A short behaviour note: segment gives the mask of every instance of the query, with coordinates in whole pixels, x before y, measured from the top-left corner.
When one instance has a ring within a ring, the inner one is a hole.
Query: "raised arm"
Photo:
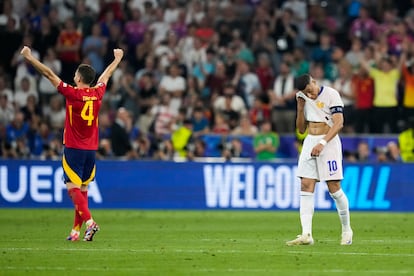
[[[61,81],[61,79],[48,67],[42,63],[32,55],[30,47],[24,46],[20,53],[39,73],[45,77],[51,82],[54,87],[57,87]]]
[[[123,56],[123,50],[121,49],[115,49],[113,50],[114,54],[114,60],[108,65],[104,71],[100,76],[98,79],[98,83],[103,83],[106,85],[113,73],[121,61]]]

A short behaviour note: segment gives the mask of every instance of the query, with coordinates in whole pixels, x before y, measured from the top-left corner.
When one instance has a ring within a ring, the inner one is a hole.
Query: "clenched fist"
[[[123,56],[123,50],[118,48],[113,50],[114,54],[114,57],[119,60],[121,60]]]
[[[31,54],[31,50],[28,46],[24,46],[21,51],[20,54],[24,56],[25,57],[29,57]]]

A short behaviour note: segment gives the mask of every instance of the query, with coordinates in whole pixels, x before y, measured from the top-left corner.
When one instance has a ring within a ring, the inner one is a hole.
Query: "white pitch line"
[[[124,267],[115,267],[114,269],[102,267],[73,267],[51,266],[17,266],[19,267],[13,266],[5,266],[7,267],[2,267],[2,269],[9,270],[21,271],[21,270],[25,271],[30,270],[28,271],[34,270],[49,271],[53,271],[57,270],[62,271],[70,270],[71,271],[75,270],[80,271],[109,271],[113,270],[120,271],[118,270],[125,271],[135,271],[139,270],[142,271],[147,270],[141,267],[126,268]]]
[[[414,257],[414,254],[406,253],[397,253],[393,254],[389,253],[382,253],[362,252],[338,252],[334,253],[330,252],[310,251],[289,251],[286,253],[297,254],[307,254],[330,255],[334,254],[337,255],[351,255],[370,256],[375,256],[394,257]]]
[[[105,248],[53,248],[55,249],[47,248],[0,248],[0,250],[9,251],[74,251],[97,252],[120,252],[143,253],[154,253],[165,252],[188,253],[220,253],[227,254],[242,253],[248,254],[256,252],[261,253],[267,252],[274,253],[270,250],[265,251],[263,250],[220,250],[198,249],[169,249],[165,248],[161,249],[127,249]],[[373,256],[396,257],[414,257],[414,254],[406,253],[383,253],[361,252],[337,252],[334,254],[341,255]],[[299,251],[291,250],[286,253],[293,254],[307,254],[328,255],[332,255],[332,252],[310,251]]]
[[[135,267],[131,268],[119,267],[110,268],[94,267],[81,267],[83,268],[57,266],[53,267],[49,266],[8,266],[1,268],[5,271],[31,271],[35,270],[42,271],[75,271],[104,272],[109,272],[113,271],[120,272],[120,271],[127,272],[137,272],[139,271],[144,272],[146,271],[150,273],[151,269],[147,269],[143,267]],[[276,269],[256,268],[231,268],[217,269],[210,267],[208,268],[195,268],[191,269],[192,271],[203,272],[240,272],[257,273],[270,272],[275,273],[280,271]],[[301,273],[315,273],[320,274],[321,272],[326,273],[341,273],[339,274],[348,273],[361,273],[361,270],[353,270],[345,269],[347,270],[337,269],[323,269],[319,270],[300,270]],[[391,271],[377,270],[364,270],[364,273],[386,274],[388,275]],[[403,274],[408,274],[413,272],[408,270],[393,270],[392,273]],[[286,272],[283,269],[282,272]]]

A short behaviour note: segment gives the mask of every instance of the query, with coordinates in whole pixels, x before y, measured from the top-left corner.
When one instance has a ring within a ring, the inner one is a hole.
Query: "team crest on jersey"
[[[324,107],[324,103],[319,101],[317,101],[316,104],[317,107],[321,109]]]

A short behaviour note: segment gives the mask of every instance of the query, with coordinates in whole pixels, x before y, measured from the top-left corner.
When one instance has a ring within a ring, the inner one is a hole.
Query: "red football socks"
[[[79,225],[79,222],[84,222],[88,221],[91,217],[90,211],[89,211],[88,207],[87,192],[81,192],[79,188],[72,188],[68,190],[68,193],[74,205],[77,215],[75,215],[75,219],[74,226]],[[80,223],[81,227],[82,223]]]

